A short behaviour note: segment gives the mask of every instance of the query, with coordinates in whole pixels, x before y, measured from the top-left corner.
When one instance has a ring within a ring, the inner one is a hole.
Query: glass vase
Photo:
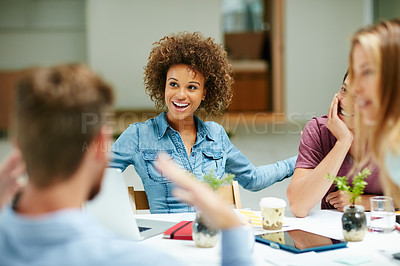
[[[363,206],[359,205],[349,205],[344,207],[344,212],[342,218],[342,222],[343,234],[346,241],[361,241],[364,237],[367,231],[367,225],[366,218],[364,210],[365,210]]]
[[[206,248],[214,247],[218,241],[219,239],[220,232],[219,230],[215,228],[202,217],[202,213],[199,211],[196,212],[196,217],[193,223],[192,230],[192,234],[193,240],[195,243],[197,247]]]

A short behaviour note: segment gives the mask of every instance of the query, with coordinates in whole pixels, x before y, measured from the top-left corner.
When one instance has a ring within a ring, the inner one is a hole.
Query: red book
[[[163,238],[175,239],[184,240],[192,240],[192,227],[193,221],[182,221],[168,229],[163,233]]]

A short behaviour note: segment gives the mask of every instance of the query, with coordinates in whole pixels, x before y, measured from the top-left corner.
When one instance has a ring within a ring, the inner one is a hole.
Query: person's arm
[[[205,184],[193,178],[184,170],[174,163],[172,159],[164,153],[160,153],[155,165],[162,175],[167,177],[179,187],[173,191],[173,195],[189,204],[196,206],[214,226],[222,230],[222,265],[254,265],[251,256],[251,251],[248,245],[248,232],[244,231],[240,220],[233,210],[226,205],[218,195]]]
[[[333,148],[314,169],[296,168],[292,180],[287,189],[287,195],[289,202],[289,206],[293,214],[298,217],[303,217],[307,216],[309,212],[323,197],[332,185],[332,181],[325,179],[328,172],[331,176],[336,176],[352,144],[353,139],[353,135],[342,120],[337,116],[338,100],[335,95],[330,107],[326,124],[327,127],[336,138],[337,140]],[[304,132],[302,138],[307,138],[308,132]]]
[[[235,178],[243,188],[252,191],[258,191],[266,188],[277,182],[278,182],[293,175],[294,167],[296,162],[297,156],[294,156],[289,158],[272,164],[255,167],[230,141],[223,128],[221,126],[221,131],[223,142],[223,150],[226,151],[226,159],[225,172],[230,173],[235,175]]]
[[[135,124],[131,124],[119,137],[112,146],[111,150],[112,152],[109,167],[121,169],[123,172],[130,164],[134,164],[133,159],[134,154],[137,153],[138,133],[138,128]]]
[[[294,173],[295,164],[297,159],[297,155],[296,155],[272,164],[256,167],[256,176],[260,176],[263,177],[263,181],[261,182],[260,189],[263,189],[270,186],[277,182],[281,181],[287,178],[292,176]],[[255,183],[256,182],[261,180],[254,179]]]
[[[296,168],[293,176],[287,190],[287,196],[290,209],[295,216],[299,217],[303,217],[307,216],[310,210],[321,200],[334,182],[326,178],[327,173],[336,176],[347,153],[345,145],[339,145],[336,143],[334,147],[315,169]]]
[[[0,208],[5,204],[10,202],[13,197],[19,188],[20,186],[18,182],[18,178],[25,172],[25,165],[22,159],[21,153],[17,150],[14,150],[4,161],[0,168]]]

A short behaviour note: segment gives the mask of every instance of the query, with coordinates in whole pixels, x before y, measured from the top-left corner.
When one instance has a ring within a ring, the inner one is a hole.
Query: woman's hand
[[[327,195],[326,200],[326,202],[330,203],[333,206],[338,210],[342,212],[343,212],[344,207],[350,204],[350,196],[344,191],[340,191],[342,190],[334,192],[333,192]]]
[[[326,201],[332,205],[338,210],[343,212],[343,210],[346,205],[350,205],[350,197],[347,192],[341,191],[331,192],[326,198]],[[370,211],[370,197],[374,197],[379,195],[367,194],[369,195],[360,195],[360,200],[358,200],[354,203],[364,206],[365,210],[366,211]]]
[[[0,208],[5,204],[9,202],[18,190],[20,186],[18,182],[18,178],[25,172],[25,165],[23,161],[20,153],[18,150],[14,150],[5,160],[0,167]]]
[[[349,144],[350,144],[349,149],[353,141],[353,134],[349,129],[346,124],[342,121],[338,115],[338,107],[339,101],[336,93],[331,103],[328,113],[328,120],[327,118],[326,126],[335,137],[336,137],[337,141],[345,142]]]

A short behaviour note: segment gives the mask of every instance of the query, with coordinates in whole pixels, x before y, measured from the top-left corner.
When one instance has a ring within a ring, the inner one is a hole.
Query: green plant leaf
[[[328,180],[332,180],[339,190],[342,190],[346,192],[350,195],[350,199],[349,201],[350,205],[355,205],[355,202],[360,200],[365,188],[368,184],[364,179],[368,177],[371,173],[369,169],[365,168],[361,171],[363,172],[358,172],[356,176],[354,176],[352,184],[353,185],[349,187],[347,178],[345,176],[341,177],[336,176],[335,178],[328,173],[326,177]]]
[[[211,169],[208,174],[204,174],[203,178],[206,183],[214,190],[218,190],[219,187],[229,185],[231,184],[235,176],[236,175],[225,173],[220,179],[217,175],[216,177],[215,170]]]

